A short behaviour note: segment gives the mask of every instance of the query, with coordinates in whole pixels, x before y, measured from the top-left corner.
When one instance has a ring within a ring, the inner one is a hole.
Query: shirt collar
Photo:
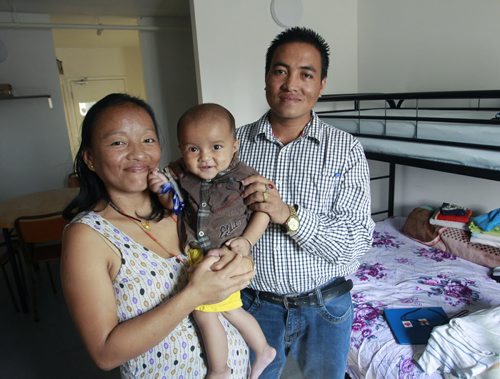
[[[309,138],[320,142],[322,134],[323,124],[317,114],[313,111],[311,111],[311,119],[306,126],[303,131],[302,136],[304,138]],[[254,129],[251,139],[255,141],[256,137],[260,135],[264,135],[267,139],[271,141],[275,140],[275,137],[273,135],[271,125],[268,118],[270,111],[267,111],[257,122],[257,128]]]

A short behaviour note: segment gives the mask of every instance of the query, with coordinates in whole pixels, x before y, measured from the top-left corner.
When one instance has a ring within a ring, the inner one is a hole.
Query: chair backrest
[[[5,242],[1,242],[3,243],[0,243],[0,266],[2,266],[6,264],[9,260],[9,255],[8,257],[7,251],[5,246]]]
[[[25,243],[31,244],[61,241],[64,228],[68,222],[68,221],[63,218],[61,212],[55,213],[32,216],[22,216],[15,220],[15,227],[20,239]]]

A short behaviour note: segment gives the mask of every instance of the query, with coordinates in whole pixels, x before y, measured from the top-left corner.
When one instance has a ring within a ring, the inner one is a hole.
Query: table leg
[[[13,246],[9,229],[4,228],[2,229],[8,255],[10,260],[19,298],[21,306],[22,311],[26,313],[28,312],[27,299],[27,293],[25,284],[20,274],[20,268],[17,263],[17,258],[15,255],[16,253]]]

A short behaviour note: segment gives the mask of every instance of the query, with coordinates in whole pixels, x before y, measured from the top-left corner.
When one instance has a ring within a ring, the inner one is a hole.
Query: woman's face
[[[104,183],[110,196],[126,193],[141,192],[147,190],[147,177],[149,171],[158,167],[161,152],[156,131],[152,119],[146,111],[138,106],[131,104],[125,104],[107,109],[99,116],[92,138],[92,147],[83,155],[86,165],[99,176]]]

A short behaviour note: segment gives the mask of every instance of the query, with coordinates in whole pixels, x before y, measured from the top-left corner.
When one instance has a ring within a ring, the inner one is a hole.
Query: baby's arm
[[[243,233],[240,237],[236,237],[227,241],[225,244],[233,251],[244,256],[250,255],[251,249],[263,234],[268,226],[270,219],[267,213],[261,212],[254,212],[251,217],[249,222]]]
[[[148,176],[148,184],[151,191],[158,195],[160,203],[167,209],[172,210],[173,208],[172,192],[162,193],[162,186],[168,182],[167,177],[163,173],[158,170],[151,170]]]

